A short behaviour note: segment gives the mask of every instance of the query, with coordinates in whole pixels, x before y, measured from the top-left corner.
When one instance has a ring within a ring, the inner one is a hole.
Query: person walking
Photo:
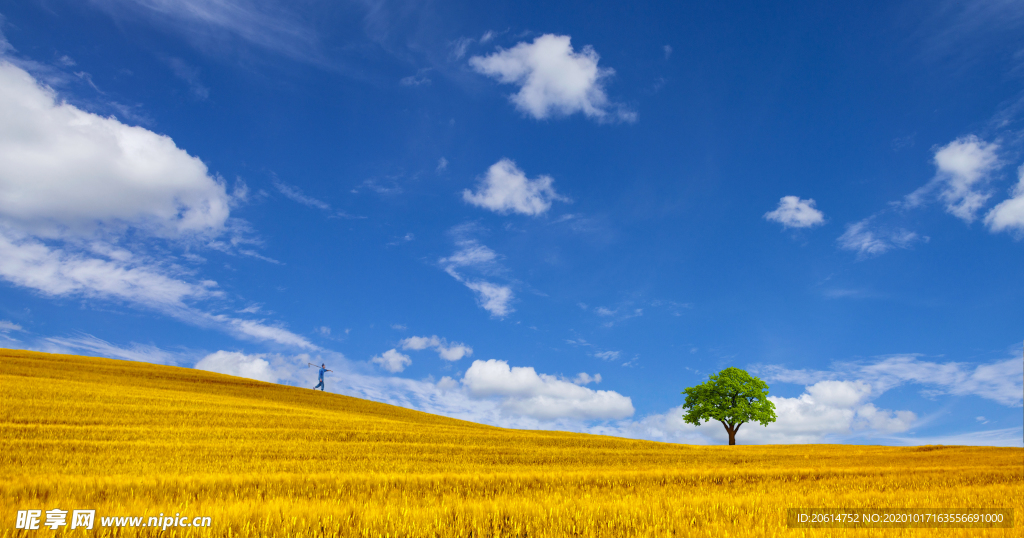
[[[323,393],[324,390],[324,372],[332,372],[332,370],[327,370],[324,362],[319,369],[319,384],[312,389],[316,391],[316,388],[320,388]],[[311,367],[313,365],[310,363]]]

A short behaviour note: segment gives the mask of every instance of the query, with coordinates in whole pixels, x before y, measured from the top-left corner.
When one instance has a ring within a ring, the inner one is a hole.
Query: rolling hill
[[[832,446],[689,446],[562,432],[509,430],[438,416],[366,400],[184,368],[99,358],[0,349],[0,498],[4,507],[0,536],[29,536],[38,531],[16,529],[18,511],[40,510],[43,524],[50,509],[68,510],[68,524],[57,530],[69,533],[72,510],[96,510],[92,536],[154,534],[151,516],[173,536],[223,536],[314,535],[333,536],[804,536],[822,536],[820,529],[786,529],[787,509],[800,507],[857,508],[1009,508],[1019,515],[1024,507],[1024,451],[1018,448]],[[889,535],[1016,535],[1012,529],[932,529],[893,528],[853,531]],[[183,525],[203,516],[209,518],[205,526]]]

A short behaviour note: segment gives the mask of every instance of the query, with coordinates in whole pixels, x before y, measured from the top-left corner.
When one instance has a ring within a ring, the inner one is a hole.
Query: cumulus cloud
[[[504,214],[511,212],[533,216],[542,214],[549,210],[553,201],[570,201],[556,192],[552,186],[554,180],[550,176],[544,175],[532,180],[527,178],[524,172],[518,168],[512,160],[503,158],[489,168],[486,174],[481,180],[475,193],[467,189],[463,191],[463,199],[470,204]]]
[[[447,361],[457,361],[464,357],[472,355],[473,351],[471,347],[459,342],[453,342],[449,344],[444,338],[440,338],[435,335],[428,337],[419,337],[415,336],[404,339],[399,343],[403,350],[423,350],[429,348],[433,349],[438,353],[439,357]]]
[[[1013,231],[1019,234],[1024,234],[1024,164],[1018,170],[1018,182],[1012,192],[1012,197],[1001,202],[988,212],[984,221],[992,232]]]
[[[378,356],[374,356],[371,360],[371,362],[379,365],[388,372],[395,373],[401,372],[412,363],[411,358],[407,355],[402,354],[395,349],[390,349]]]
[[[635,412],[630,398],[612,391],[593,390],[548,374],[538,374],[533,367],[510,367],[506,361],[492,359],[485,361],[476,360],[466,372],[462,381],[470,396],[478,398],[498,397],[502,399],[501,407],[504,412],[544,420],[571,418],[583,420],[597,420],[620,419],[630,416]]]
[[[222,350],[208,355],[193,366],[198,369],[268,382],[277,382],[280,377],[267,360],[265,354],[256,354],[248,355],[238,352],[231,352]]]
[[[865,401],[871,394],[871,386],[862,381],[838,381],[828,380],[805,387],[805,393],[796,398],[771,397],[776,409],[779,420],[763,430],[763,438],[770,439],[778,434],[789,436],[810,437],[828,434],[845,434],[868,430],[874,433],[896,433],[908,430],[916,419],[914,412],[882,410]]]
[[[862,259],[880,255],[895,248],[907,249],[915,242],[928,239],[920,237],[917,233],[901,228],[889,229],[875,225],[873,216],[861,221],[848,225],[846,230],[837,240],[842,249],[853,251]]]
[[[936,175],[929,183],[907,196],[905,202],[907,206],[914,207],[922,204],[932,192],[938,190],[938,196],[944,203],[947,212],[969,223],[975,219],[977,213],[992,195],[984,191],[993,171],[998,168],[999,161],[997,156],[998,144],[986,142],[973,135],[959,138],[941,147],[935,152],[934,161],[937,170]]]
[[[811,199],[803,200],[796,196],[785,196],[780,199],[778,207],[772,211],[765,213],[763,217],[768,220],[778,222],[786,228],[807,228],[823,224],[825,220],[823,213],[815,208],[815,201]]]
[[[130,244],[126,237],[136,240],[167,240],[175,244],[231,250],[221,236],[244,228],[244,223],[229,220],[230,206],[239,200],[227,194],[223,182],[211,175],[202,161],[179,148],[169,137],[93,114],[63,102],[22,69],[0,57],[0,161],[0,278],[49,296],[113,300],[150,308],[187,322],[253,338],[314,349],[304,338],[263,322],[210,314],[194,306],[197,302],[224,297],[216,282],[197,278],[165,255],[146,254],[142,241],[134,242],[134,251],[119,245]],[[240,245],[253,241],[234,235],[230,242]],[[244,186],[235,194],[244,198]]]
[[[522,42],[507,50],[502,49],[488,56],[474,56],[469,59],[470,66],[479,73],[492,77],[503,83],[519,86],[519,91],[509,98],[519,110],[537,119],[544,119],[554,116],[565,116],[581,112],[588,117],[602,121],[636,121],[636,114],[619,105],[610,102],[604,90],[605,81],[614,74],[614,69],[598,68],[599,56],[592,47],[586,46],[576,53],[570,43],[570,37],[546,34],[536,38],[532,43]]]
[[[159,236],[176,238],[195,234],[212,235],[221,231],[229,214],[229,198],[223,184],[211,176],[203,162],[178,148],[170,138],[139,127],[125,125],[113,118],[104,118],[58,101],[52,90],[39,86],[29,73],[0,59],[0,113],[4,118],[0,128],[0,218],[48,237],[93,230],[97,225],[114,226],[128,224]]]

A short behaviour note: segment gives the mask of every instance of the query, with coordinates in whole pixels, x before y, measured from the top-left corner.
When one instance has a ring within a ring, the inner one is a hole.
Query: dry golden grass
[[[1013,448],[832,446],[687,446],[570,433],[508,430],[451,419],[358,399],[188,369],[95,358],[0,349],[0,537],[54,534],[51,530],[15,531],[16,510],[96,508],[98,527],[82,536],[158,534],[151,529],[99,527],[100,516],[154,516],[160,513],[212,517],[211,528],[170,528],[162,534],[177,536],[811,536],[1020,536],[1020,522],[1012,529],[786,529],[786,509],[793,507],[905,508],[1013,508],[1019,521],[1024,507],[1024,450]]]

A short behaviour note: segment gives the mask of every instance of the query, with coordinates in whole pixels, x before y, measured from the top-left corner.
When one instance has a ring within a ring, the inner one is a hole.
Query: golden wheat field
[[[189,369],[97,358],[0,349],[0,461],[1,537],[52,535],[54,530],[15,530],[18,510],[95,509],[93,530],[62,528],[55,533],[85,536],[153,535],[180,536],[474,536],[1021,536],[1019,521],[1013,529],[793,529],[786,527],[786,509],[798,507],[863,508],[1011,508],[1019,520],[1024,506],[1024,451],[1018,448],[834,446],[689,446],[560,432],[510,430],[480,425],[359,399]],[[210,517],[209,526],[154,528],[101,525],[101,517],[151,517],[159,514]]]

